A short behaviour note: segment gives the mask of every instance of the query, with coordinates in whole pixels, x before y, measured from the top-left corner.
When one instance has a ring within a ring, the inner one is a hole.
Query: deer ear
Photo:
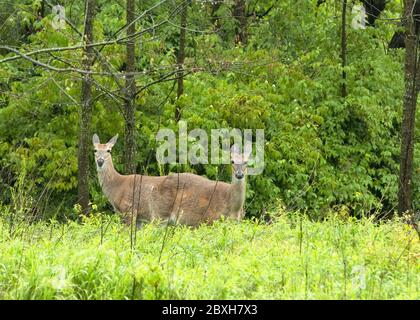
[[[92,142],[94,145],[99,144],[100,144],[100,141],[98,136],[96,133],[93,135]]]
[[[108,145],[112,148],[115,144],[116,143],[118,138],[118,134],[117,134],[109,140],[107,144]]]

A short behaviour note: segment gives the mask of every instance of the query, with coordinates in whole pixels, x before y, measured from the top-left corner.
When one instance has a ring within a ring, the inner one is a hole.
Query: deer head
[[[247,166],[249,158],[251,154],[252,150],[246,142],[245,146],[245,150],[242,154],[239,147],[236,143],[232,146],[231,151],[232,175],[233,181],[238,181],[242,180],[245,176],[247,172]]]
[[[99,138],[97,134],[94,134],[93,137],[92,141],[94,146],[95,160],[96,165],[98,171],[104,170],[106,168],[110,165],[112,165],[112,159],[111,154],[112,148],[116,142],[118,137],[118,134],[111,138],[108,143],[104,144],[101,144]]]

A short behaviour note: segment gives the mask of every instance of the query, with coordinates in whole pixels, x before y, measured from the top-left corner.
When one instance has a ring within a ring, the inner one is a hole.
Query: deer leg
[[[132,212],[126,212],[122,214],[122,219],[125,224],[129,226],[134,222],[135,224],[135,215],[133,216]]]

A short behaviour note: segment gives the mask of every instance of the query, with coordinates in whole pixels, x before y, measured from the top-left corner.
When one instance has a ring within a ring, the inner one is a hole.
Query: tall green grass
[[[387,222],[375,223],[370,219],[341,219],[337,214],[322,222],[312,222],[298,214],[282,215],[269,225],[248,220],[241,222],[221,221],[211,226],[204,226],[194,229],[179,226],[164,227],[157,224],[146,224],[134,234],[130,228],[123,225],[116,216],[99,215],[86,219],[81,223],[72,222],[64,223],[51,222],[21,223],[10,228],[10,220],[0,218],[0,298],[5,299],[419,299],[420,271],[419,259],[420,247],[417,234],[406,224],[396,218]]]

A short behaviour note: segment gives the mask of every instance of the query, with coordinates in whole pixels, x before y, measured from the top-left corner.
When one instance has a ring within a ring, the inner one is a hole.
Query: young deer
[[[232,184],[215,181],[190,173],[171,174],[167,176],[123,175],[119,174],[114,168],[111,155],[112,148],[116,142],[118,135],[114,136],[107,144],[101,144],[96,133],[93,137],[93,143],[95,150],[95,160],[100,184],[103,191],[115,210],[120,213],[127,225],[137,220],[148,220],[159,219],[171,222],[195,226],[201,223],[209,223],[223,216],[240,220],[244,215],[243,206],[245,199],[245,191],[246,183],[245,179],[247,162],[250,154],[250,150],[242,156],[237,145],[233,145],[231,154],[232,164]]]

